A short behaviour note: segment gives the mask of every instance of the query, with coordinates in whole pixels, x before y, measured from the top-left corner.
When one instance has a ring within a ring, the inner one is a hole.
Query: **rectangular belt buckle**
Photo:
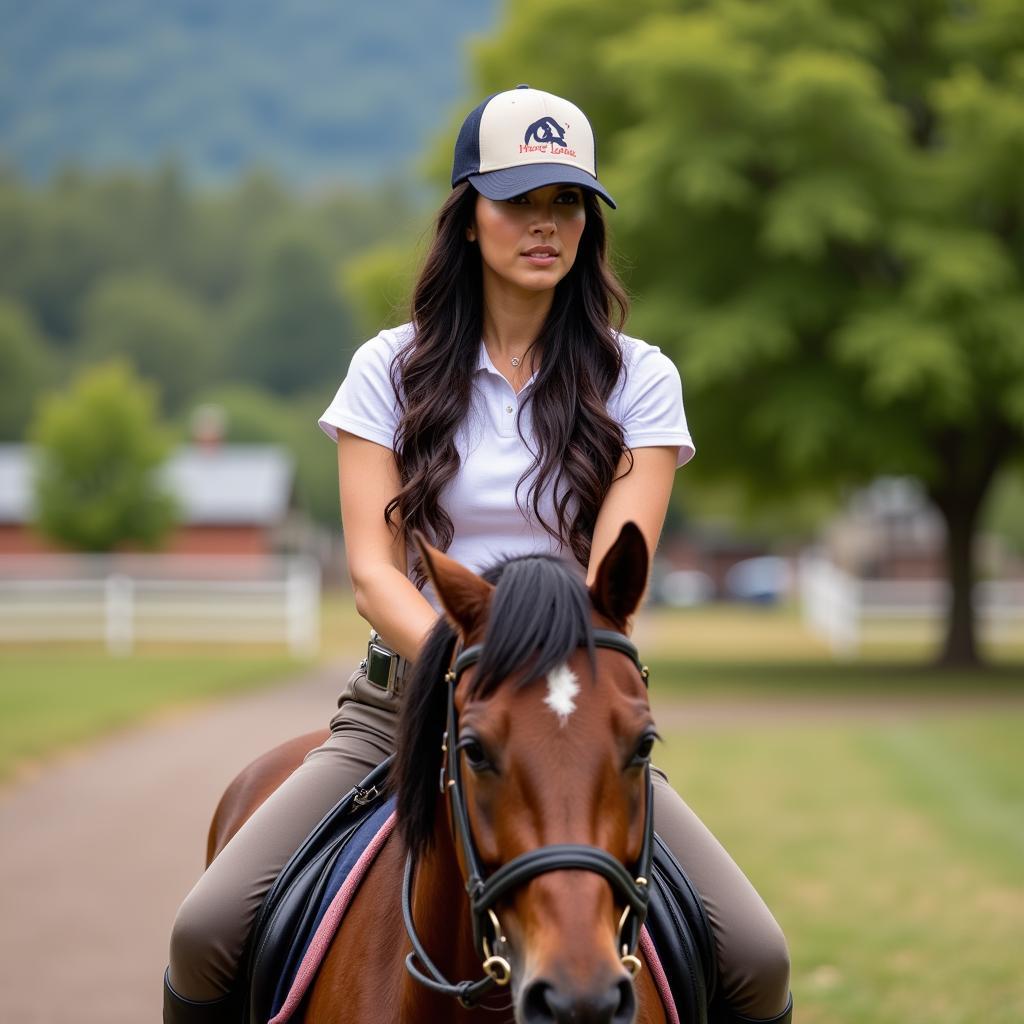
[[[394,690],[399,661],[399,655],[371,640],[367,649],[366,676],[368,681],[383,690],[390,692]]]

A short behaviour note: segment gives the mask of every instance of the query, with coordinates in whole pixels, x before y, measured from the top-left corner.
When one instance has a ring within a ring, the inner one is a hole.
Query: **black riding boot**
[[[780,1014],[767,1020],[750,1018],[739,1015],[717,1000],[711,1006],[708,1018],[708,1024],[792,1024],[793,1002],[791,994],[786,1009]]]
[[[235,998],[231,995],[212,1001],[196,1002],[179,995],[171,986],[168,979],[168,972],[164,974],[163,1024],[236,1024],[239,1020],[238,1009]]]

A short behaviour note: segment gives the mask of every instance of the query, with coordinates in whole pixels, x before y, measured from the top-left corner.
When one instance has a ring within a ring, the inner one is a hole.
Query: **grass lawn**
[[[289,657],[283,648],[246,646],[145,647],[129,657],[110,657],[98,646],[22,645],[0,649],[0,784],[14,776],[19,765],[37,760],[171,708],[274,684],[303,668],[303,663]],[[323,605],[323,657],[356,659],[365,648],[367,628],[356,614],[350,597],[328,596]]]
[[[212,696],[241,691],[274,682],[300,665],[277,652],[268,654],[222,652],[144,653],[115,659],[96,649],[69,650],[38,648],[0,650],[0,782],[11,776],[19,762],[33,760],[156,713],[161,709]]]
[[[713,605],[684,611],[659,608],[646,611],[638,620],[633,636],[652,672],[652,686],[669,688],[681,695],[722,696],[753,694],[827,697],[831,695],[927,695],[933,693],[1024,693],[1024,639],[985,651],[992,664],[982,671],[936,671],[931,663],[936,651],[927,638],[909,632],[904,643],[867,644],[859,658],[836,661],[823,641],[805,628],[795,608]]]
[[[895,723],[749,727],[669,733],[658,757],[678,789],[732,853],[771,906],[790,940],[797,1019],[803,1024],[1014,1024],[1024,1021],[1024,763],[1020,740],[1024,732],[1024,710]]]

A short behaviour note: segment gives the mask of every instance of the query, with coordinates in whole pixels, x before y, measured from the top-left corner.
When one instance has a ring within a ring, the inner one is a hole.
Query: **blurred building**
[[[797,540],[783,543],[759,540],[710,524],[696,524],[685,533],[665,537],[659,547],[652,586],[654,597],[671,604],[688,605],[719,598],[770,601],[793,593],[800,556],[814,555],[855,581],[914,581],[940,583],[947,578],[944,523],[919,480],[908,477],[880,477],[854,493],[821,529],[811,546]],[[1001,580],[1024,580],[1024,560],[1015,555],[1004,539],[994,533],[979,531],[974,547],[978,579]]]
[[[881,477],[853,494],[843,509],[824,530],[819,547],[834,565],[858,578],[865,579],[915,580],[944,579],[948,571],[945,552],[945,527],[939,512],[930,502],[921,481],[908,477]],[[980,577],[1009,578],[1022,575],[1024,568],[998,536],[980,531],[975,542],[976,569]]]
[[[180,448],[163,467],[163,482],[179,507],[180,520],[162,550],[176,554],[261,556],[295,549],[295,538],[302,530],[294,509],[294,460],[286,449],[272,445],[202,444]],[[0,555],[44,553],[58,550],[33,529],[33,450],[27,445],[0,444]]]

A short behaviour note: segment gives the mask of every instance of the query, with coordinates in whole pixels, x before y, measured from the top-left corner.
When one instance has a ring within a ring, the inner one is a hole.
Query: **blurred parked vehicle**
[[[774,603],[788,595],[793,585],[793,572],[787,560],[776,556],[761,556],[740,561],[730,568],[725,576],[725,596],[732,599],[760,603]]]
[[[675,570],[663,575],[654,588],[654,596],[657,601],[674,607],[692,607],[712,600],[715,596],[715,586],[711,577],[706,573],[696,570]]]

